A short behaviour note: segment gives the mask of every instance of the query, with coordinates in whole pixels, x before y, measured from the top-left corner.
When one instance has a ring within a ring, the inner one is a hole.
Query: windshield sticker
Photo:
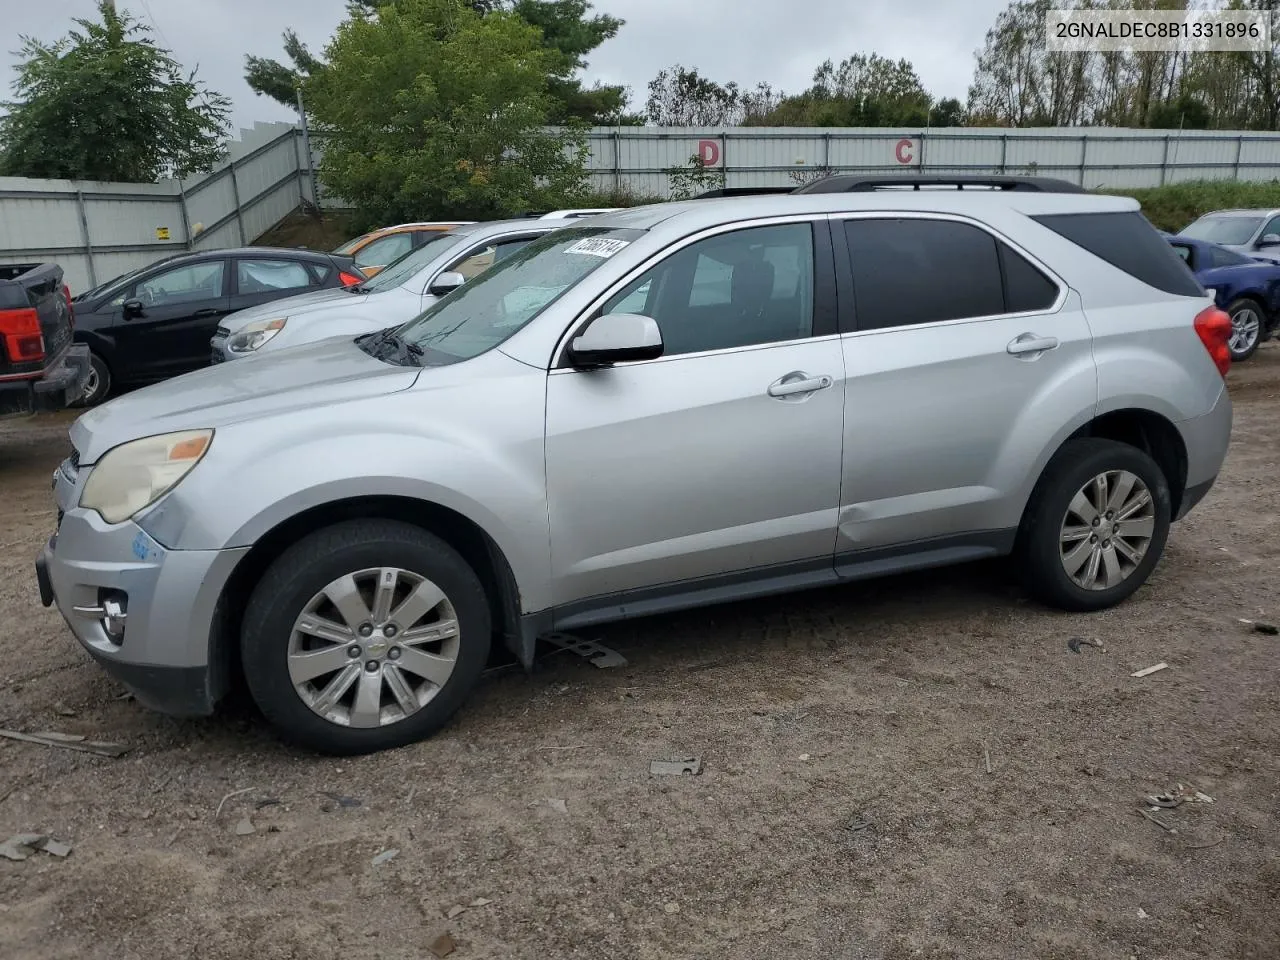
[[[609,258],[613,256],[629,245],[630,241],[607,238],[586,238],[575,243],[567,248],[565,252],[570,253]]]

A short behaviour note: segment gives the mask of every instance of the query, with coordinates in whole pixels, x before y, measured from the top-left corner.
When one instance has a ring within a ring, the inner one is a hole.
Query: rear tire
[[[1233,331],[1229,344],[1232,362],[1241,362],[1250,358],[1256,350],[1263,337],[1263,332],[1267,325],[1266,312],[1258,302],[1246,297],[1235,299],[1226,310],[1231,319]]]
[[[456,712],[475,685],[488,659],[491,631],[490,609],[481,582],[460,555],[441,539],[414,526],[391,520],[370,519],[345,522],[313,533],[284,552],[269,568],[250,597],[242,626],[241,649],[246,683],[257,706],[284,738],[309,749],[335,755],[363,754],[413,743],[439,730]]]
[[[1130,445],[1100,438],[1082,438],[1068,441],[1048,463],[1027,507],[1015,553],[1028,589],[1039,601],[1068,611],[1094,611],[1114,606],[1130,596],[1145,582],[1159,560],[1167,540],[1172,515],[1169,485],[1162,471],[1148,454]]]
[[[110,369],[102,358],[95,353],[90,352],[90,371],[85,387],[85,394],[76,405],[80,407],[92,407],[106,400],[112,390],[112,378]]]

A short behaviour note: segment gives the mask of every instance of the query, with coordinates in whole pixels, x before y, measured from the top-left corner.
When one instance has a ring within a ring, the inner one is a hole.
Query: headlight
[[[200,460],[207,451],[213,438],[214,430],[195,430],[153,436],[122,444],[108,451],[91,471],[80,500],[80,506],[95,510],[109,523],[118,523],[131,517],[158,499],[175,486]]]
[[[228,339],[228,349],[235,353],[244,353],[256,351],[277,335],[286,326],[287,318],[278,318],[270,320],[260,321],[249,324]]]

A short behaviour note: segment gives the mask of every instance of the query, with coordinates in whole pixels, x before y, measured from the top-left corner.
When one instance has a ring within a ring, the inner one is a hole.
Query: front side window
[[[529,244],[533,238],[524,236],[523,238],[504,240],[489,244],[471,252],[446,269],[460,274],[469,281]]]
[[[636,279],[604,305],[603,313],[639,313],[654,319],[662,332],[665,356],[669,356],[805,338],[812,334],[814,310],[814,251],[812,226],[806,223],[751,228],[713,236],[685,247]]]
[[[469,359],[491,350],[521,329],[549,305],[641,235],[639,230],[583,227],[557,229],[500,258],[499,262],[427,309],[423,314],[397,329],[398,338],[424,351],[424,363],[441,363]]]
[[[148,306],[159,306],[214,299],[222,296],[225,261],[219,260],[189,265],[164,272],[138,283],[134,296]]]
[[[278,291],[303,289],[314,284],[314,280],[304,264],[296,261],[261,259],[237,261],[237,280],[239,293],[244,294],[270,293]]]

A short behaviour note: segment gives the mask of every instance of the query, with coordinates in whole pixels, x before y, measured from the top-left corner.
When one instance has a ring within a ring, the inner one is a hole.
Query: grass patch
[[[1273,180],[1264,182],[1224,181],[1193,181],[1152,188],[1099,191],[1104,193],[1132,197],[1138,200],[1145,215],[1156,227],[1171,232],[1177,232],[1202,215],[1213,210],[1236,208],[1280,208],[1280,181]]]
[[[328,252],[357,235],[352,216],[348,214],[327,212],[317,215],[298,209],[254,241],[255,245],[305,249]]]

